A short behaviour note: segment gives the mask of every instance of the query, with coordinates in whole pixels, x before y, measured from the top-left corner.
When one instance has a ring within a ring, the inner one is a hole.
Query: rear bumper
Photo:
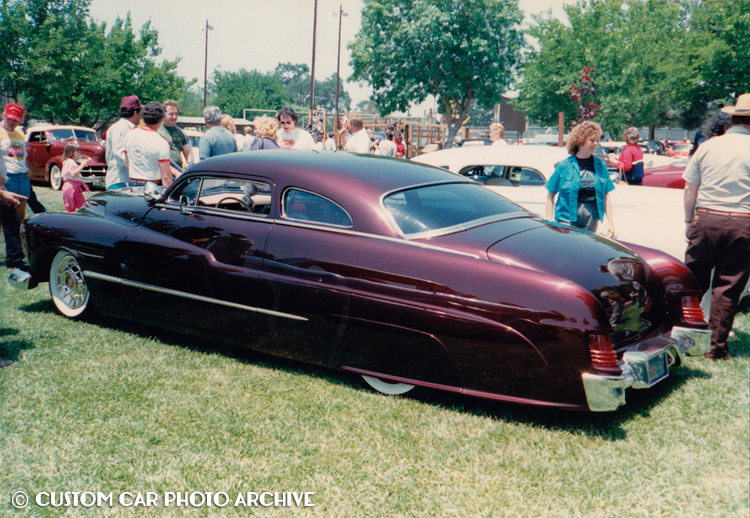
[[[607,375],[588,373],[581,374],[588,404],[591,411],[613,411],[626,403],[625,391],[627,388],[642,389],[650,388],[668,376],[669,369],[682,363],[685,356],[701,356],[710,349],[711,332],[705,329],[693,329],[681,327],[674,327],[670,337],[658,337],[641,343],[626,352],[619,363],[622,370],[622,375]]]

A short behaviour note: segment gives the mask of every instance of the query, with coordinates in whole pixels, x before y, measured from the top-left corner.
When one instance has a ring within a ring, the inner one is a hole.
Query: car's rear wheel
[[[49,172],[49,179],[51,187],[55,190],[60,190],[62,186],[63,182],[61,173],[61,169],[56,165],[52,165]]]
[[[388,395],[402,395],[407,393],[414,389],[414,385],[403,383],[390,381],[375,377],[365,375],[361,375],[364,380],[370,387],[379,392]]]
[[[55,256],[50,267],[49,286],[51,296],[57,310],[63,315],[69,318],[77,318],[84,314],[90,306],[89,302],[90,294],[81,268],[75,257],[69,251],[61,250]]]

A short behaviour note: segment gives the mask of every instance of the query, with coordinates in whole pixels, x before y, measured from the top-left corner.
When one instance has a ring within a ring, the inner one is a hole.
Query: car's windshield
[[[478,225],[503,215],[525,211],[521,207],[498,194],[478,184],[470,183],[451,183],[413,188],[393,193],[384,198],[383,204],[404,236],[413,237],[418,234],[439,232],[446,233]]]
[[[49,140],[53,141],[58,140],[69,140],[74,138],[73,130],[69,129],[57,129],[53,130],[48,131]]]

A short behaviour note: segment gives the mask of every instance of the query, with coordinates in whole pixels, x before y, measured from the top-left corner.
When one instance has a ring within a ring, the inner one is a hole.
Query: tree
[[[320,82],[315,80],[315,105],[320,106],[330,112],[335,111],[336,97],[336,74],[334,73],[328,78]],[[344,81],[340,81],[339,102],[339,111],[344,112],[349,111],[351,104],[351,98],[344,88]]]
[[[683,49],[688,66],[688,73],[683,75],[685,82],[676,94],[681,110],[681,121],[687,127],[696,127],[704,121],[707,112],[727,104],[734,104],[733,98],[750,91],[750,68],[748,64],[750,57],[750,2],[742,1],[725,2],[713,1],[694,2],[692,6],[690,18],[691,40]]]
[[[212,85],[212,90],[214,94],[213,100],[224,112],[236,117],[241,117],[244,108],[263,108],[278,109],[290,103],[291,98],[278,78],[271,75],[261,73],[255,70],[251,71],[242,69],[237,72],[223,72],[216,69]]]
[[[520,26],[523,17],[515,0],[364,0],[361,28],[355,41],[349,45],[352,52],[353,79],[369,83],[374,91],[373,98],[381,113],[407,110],[410,104],[423,102],[429,94],[436,97],[448,122],[449,130],[446,146],[450,146],[461,125],[465,122],[474,100],[483,108],[489,108],[501,100],[501,96],[510,84],[524,44]]]
[[[556,125],[558,112],[565,112],[567,122],[578,119],[576,106],[569,95],[568,86],[576,81],[580,70],[585,66],[593,69],[591,77],[597,86],[597,103],[602,107],[598,118],[614,135],[631,126],[655,126],[681,122],[689,127],[697,125],[711,103],[742,91],[750,81],[747,60],[750,53],[750,3],[695,0],[670,1],[664,0],[582,0],[564,7],[570,25],[545,15],[536,16],[528,34],[535,39],[535,50],[527,55],[522,66],[518,106],[532,119],[547,125]]]
[[[121,97],[135,93],[143,100],[162,100],[176,95],[186,87],[185,81],[174,73],[178,61],[155,62],[160,52],[157,34],[147,23],[141,29],[138,36],[134,34],[129,17],[116,20],[110,32],[106,33],[106,26],[89,20],[89,0],[5,0],[0,11],[0,47],[3,51],[0,66],[2,77],[2,90],[25,105],[27,119],[32,116],[56,122],[78,123],[91,126],[102,125],[116,116]]]

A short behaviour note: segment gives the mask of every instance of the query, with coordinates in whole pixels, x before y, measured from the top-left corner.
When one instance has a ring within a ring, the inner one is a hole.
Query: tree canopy
[[[0,61],[1,89],[26,106],[28,117],[32,116],[58,122],[77,123],[91,126],[102,125],[117,114],[121,97],[136,93],[143,101],[178,96],[186,89],[186,81],[175,73],[177,61],[156,62],[160,53],[157,32],[147,23],[135,34],[129,15],[125,20],[117,19],[108,32],[106,26],[89,20],[88,11],[91,0],[5,0],[0,8],[0,49],[3,57]]]
[[[497,102],[510,84],[524,44],[520,24],[523,17],[516,0],[364,0],[361,28],[354,42],[349,45],[352,55],[353,79],[369,83],[374,91],[373,98],[381,113],[408,109],[409,104],[423,102],[429,94],[436,97],[449,125],[448,146],[465,120],[475,100],[483,108],[489,108]]]
[[[535,24],[527,31],[535,40],[535,49],[527,55],[522,70],[518,105],[532,119],[547,125],[555,125],[558,112],[565,112],[568,124],[578,118],[575,100],[570,95],[569,86],[577,82],[583,67],[588,67],[596,87],[597,104],[601,106],[598,120],[615,134],[632,125],[653,127],[672,123],[692,127],[699,124],[707,109],[746,90],[750,80],[747,64],[750,53],[750,2],[727,2],[692,0],[583,0],[565,7],[569,25],[548,15],[535,16]]]

